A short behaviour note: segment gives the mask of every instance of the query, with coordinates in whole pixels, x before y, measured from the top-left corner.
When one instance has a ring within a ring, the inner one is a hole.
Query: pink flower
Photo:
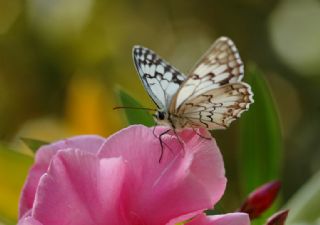
[[[249,216],[244,213],[234,213],[216,216],[206,216],[201,212],[212,207],[221,197],[225,190],[226,182],[222,157],[214,140],[207,140],[198,136],[191,130],[184,131],[181,136],[185,144],[183,149],[176,136],[170,135],[164,135],[163,140],[171,149],[165,148],[161,163],[158,162],[161,150],[158,138],[153,135],[152,128],[136,125],[125,129],[106,139],[96,136],[81,136],[68,139],[42,147],[37,153],[35,163],[31,170],[22,192],[20,203],[19,221],[20,225],[133,225],[172,225],[193,218],[189,225],[249,225]],[[167,128],[157,127],[157,134],[162,132]]]

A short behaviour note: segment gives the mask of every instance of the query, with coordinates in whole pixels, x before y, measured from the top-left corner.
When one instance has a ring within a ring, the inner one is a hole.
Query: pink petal
[[[18,225],[43,225],[40,222],[31,217],[32,210],[31,209],[25,213],[23,217],[19,219]]]
[[[148,128],[140,125],[135,125],[121,131],[109,138],[101,148],[100,157],[117,157],[121,156],[126,161],[128,169],[128,174],[125,183],[125,190],[126,196],[124,204],[124,211],[132,212],[127,216],[130,221],[135,220],[137,224],[162,225],[167,223],[175,218],[188,214],[210,208],[220,199],[225,189],[226,181],[224,174],[224,166],[221,154],[214,140],[207,140],[197,135],[191,130],[184,131],[180,136],[186,143],[183,148],[175,135],[163,135],[163,141],[172,149],[164,148],[162,161],[159,164],[159,159],[161,150],[159,139],[153,135],[152,128]],[[164,132],[168,128],[161,127],[157,127],[157,134]]]
[[[47,173],[41,177],[37,191],[32,214],[33,218],[46,225],[65,225],[69,224],[86,225],[103,225],[107,223],[115,225],[126,224],[121,219],[120,208],[122,185],[125,173],[125,166],[121,158],[100,159],[93,154],[78,150],[62,150],[54,157]]]
[[[23,219],[19,220],[18,225],[41,225],[43,224],[38,221],[29,216],[30,217],[21,218]]]
[[[194,218],[191,222],[187,223],[187,225],[248,225],[250,224],[250,220],[248,214],[244,213],[230,213],[223,215],[207,216],[204,214],[202,214]]]
[[[88,152],[97,153],[100,147],[106,139],[93,135],[82,135],[84,136],[79,136],[68,139],[63,140],[52,144],[41,147],[37,152],[35,162],[29,173],[27,180],[23,188],[22,193],[20,200],[19,211],[19,219],[30,209],[31,209],[33,204],[36,190],[40,178],[47,170],[51,160],[58,150],[71,148],[75,149],[79,149]]]

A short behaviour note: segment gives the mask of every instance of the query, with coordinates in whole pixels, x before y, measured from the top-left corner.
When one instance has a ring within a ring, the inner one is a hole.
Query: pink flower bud
[[[251,219],[258,217],[271,206],[275,199],[282,184],[278,181],[272,181],[261,186],[251,193],[250,194],[241,207],[239,211],[242,212],[248,213]]]
[[[266,225],[284,225],[285,222],[289,212],[289,210],[283,210],[281,211],[280,211],[272,215],[267,221]]]

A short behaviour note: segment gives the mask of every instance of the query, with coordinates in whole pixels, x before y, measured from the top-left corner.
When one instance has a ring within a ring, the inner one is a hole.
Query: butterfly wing
[[[208,51],[201,57],[199,61],[191,71],[189,76],[182,86],[177,94],[174,105],[171,106],[172,110],[176,110],[187,100],[197,96],[210,90],[230,83],[240,82],[243,77],[244,68],[237,49],[234,44],[228,37],[222,37],[215,41]]]
[[[228,127],[232,121],[240,117],[240,116],[244,111],[248,110],[249,106],[253,101],[250,86],[244,83],[240,82],[241,83],[234,83],[225,85],[208,91],[199,95],[192,99],[188,99],[181,107],[179,113],[179,117],[186,121],[186,126],[191,127],[204,127],[210,130],[215,129],[224,129]]]
[[[186,78],[186,76],[170,65],[151,50],[147,48],[140,46],[134,46],[133,51],[133,57],[136,68],[140,76],[139,76],[143,84],[149,95],[155,103],[159,109],[167,109],[170,103],[173,96],[175,95],[181,84]]]
[[[229,126],[231,122],[240,116],[242,112],[246,111],[253,102],[253,94],[249,85],[241,81],[243,77],[244,68],[237,49],[234,44],[229,38],[221,37],[213,44],[196,65],[186,80],[181,86],[176,95],[170,107],[170,112],[187,121],[185,126],[200,127],[205,127],[209,129],[223,129]]]

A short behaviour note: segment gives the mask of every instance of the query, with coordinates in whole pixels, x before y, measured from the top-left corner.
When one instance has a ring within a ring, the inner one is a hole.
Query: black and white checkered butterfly
[[[253,103],[253,94],[249,85],[242,81],[244,71],[243,64],[237,49],[232,41],[226,37],[222,37],[215,41],[187,77],[162,59],[155,53],[149,49],[139,46],[133,47],[133,59],[141,80],[145,88],[159,109],[155,116],[158,124],[167,125],[176,130],[182,129],[186,127],[195,128],[203,127],[210,130],[215,129],[223,129],[228,127],[230,123],[240,116],[242,112],[248,110],[250,104]]]

